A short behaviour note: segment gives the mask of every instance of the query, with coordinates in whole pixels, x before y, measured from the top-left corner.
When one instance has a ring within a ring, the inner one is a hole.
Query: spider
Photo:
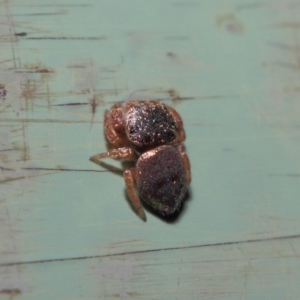
[[[135,167],[125,170],[124,177],[126,187],[130,201],[137,214],[142,220],[146,221],[146,216],[141,203],[140,198],[157,212],[163,216],[168,216],[173,214],[179,210],[187,192],[187,188],[191,181],[190,163],[183,144],[185,137],[182,119],[176,110],[156,100],[145,100],[141,101],[129,100],[131,101],[117,103],[112,106],[110,110],[105,111],[104,121],[105,133],[108,141],[113,148],[109,151],[92,156],[90,160],[97,163],[104,158],[119,158],[135,161]]]

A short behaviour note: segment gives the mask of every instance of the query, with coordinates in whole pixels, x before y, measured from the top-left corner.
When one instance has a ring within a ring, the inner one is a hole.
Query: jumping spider
[[[112,106],[110,110],[106,110],[104,120],[105,131],[107,139],[113,148],[105,153],[98,154],[91,157],[90,160],[97,163],[101,159],[109,157],[112,158],[121,158],[136,161],[136,167],[124,171],[124,178],[126,187],[132,205],[141,219],[146,221],[146,216],[141,204],[139,196],[146,203],[161,215],[168,216],[176,212],[180,207],[184,199],[191,180],[190,163],[183,144],[185,137],[182,119],[176,110],[158,101],[149,100],[141,101],[135,101],[131,100],[124,103],[118,103]]]

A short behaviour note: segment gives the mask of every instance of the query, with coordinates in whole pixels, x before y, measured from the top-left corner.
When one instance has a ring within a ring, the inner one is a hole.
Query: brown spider
[[[90,160],[97,163],[101,159],[109,157],[112,158],[120,158],[136,161],[136,167],[124,171],[124,178],[128,194],[132,205],[141,219],[146,221],[146,216],[141,204],[139,196],[146,203],[161,215],[166,216],[171,215],[179,209],[185,197],[188,186],[191,180],[190,163],[184,147],[182,143],[185,139],[185,133],[182,120],[180,116],[176,110],[158,101],[149,100],[141,101],[135,101],[131,100],[123,103],[118,103],[112,106],[110,110],[105,112],[104,123],[106,136],[108,141],[114,148],[106,152],[92,156]]]

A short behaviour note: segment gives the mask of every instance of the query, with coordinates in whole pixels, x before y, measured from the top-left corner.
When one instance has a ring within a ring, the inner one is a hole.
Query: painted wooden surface
[[[113,299],[117,298],[158,299],[298,299],[300,276],[299,254],[300,250],[300,151],[299,56],[300,42],[299,19],[300,1],[242,1],[238,0],[194,1],[136,1],[42,1],[0,0],[0,299]],[[106,149],[103,133],[103,112],[115,102],[130,98],[141,99],[146,97],[161,100],[177,109],[183,118],[187,135],[186,145],[192,166],[192,181],[190,196],[178,218],[170,223],[146,211],[148,219],[145,224],[134,214],[126,199],[120,161],[106,161],[117,169],[112,172],[91,163],[89,157]]]

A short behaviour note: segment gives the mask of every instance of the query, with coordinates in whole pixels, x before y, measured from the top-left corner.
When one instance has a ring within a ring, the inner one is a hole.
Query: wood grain
[[[0,4],[0,275],[0,299],[93,299],[97,298],[180,299],[297,299],[299,287],[300,187],[299,60],[299,1],[193,1],[102,1],[88,0],[83,3],[74,1],[2,0]],[[124,166],[119,161],[107,160],[110,170],[90,163],[89,156],[107,150],[103,134],[103,114],[112,104],[129,99],[160,99],[181,113],[187,135],[186,145],[192,168],[192,181],[189,198],[177,219],[168,222],[147,211],[147,223],[140,222],[126,199],[122,170]]]

